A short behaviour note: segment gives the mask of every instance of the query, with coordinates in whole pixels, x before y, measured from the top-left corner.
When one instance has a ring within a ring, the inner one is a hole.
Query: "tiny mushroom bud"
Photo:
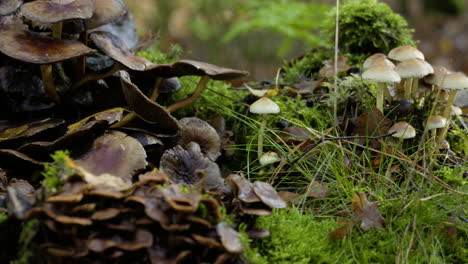
[[[267,114],[279,113],[280,109],[278,105],[267,97],[262,97],[255,102],[251,105],[249,111],[252,113],[258,114],[262,114],[262,122],[260,128],[258,139],[258,157],[262,157],[263,153],[263,132],[266,126],[267,120]]]
[[[407,122],[401,121],[396,123],[389,129],[388,133],[394,133],[392,136],[397,138],[404,139],[414,138],[416,135],[416,130],[410,125]]]
[[[269,151],[271,152],[267,152],[261,156],[259,160],[260,164],[261,165],[263,166],[275,163],[281,161],[281,159],[276,152],[275,152]]]
[[[378,65],[370,68],[365,71],[362,76],[364,80],[373,82],[377,82],[378,87],[377,88],[376,102],[376,106],[383,114],[384,110],[384,94],[387,94],[387,97],[391,97],[386,86],[386,82],[394,83],[402,81],[397,72],[392,69],[391,67],[383,65]]]

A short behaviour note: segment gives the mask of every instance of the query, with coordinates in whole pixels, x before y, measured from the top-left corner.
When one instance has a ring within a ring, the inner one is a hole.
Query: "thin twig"
[[[337,105],[338,93],[337,79],[338,71],[338,48],[339,36],[338,38],[339,30],[339,0],[336,0],[336,19],[335,24],[336,22],[335,29],[335,35],[334,66],[334,118],[335,126],[338,126]]]

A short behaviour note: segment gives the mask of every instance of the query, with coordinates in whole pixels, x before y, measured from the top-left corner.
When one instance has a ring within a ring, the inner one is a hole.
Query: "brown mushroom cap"
[[[95,52],[95,50],[89,48],[78,41],[72,40],[59,40],[43,36],[39,34],[28,31],[5,30],[0,32],[0,51],[6,55],[21,61],[37,64],[49,64],[58,62],[85,55],[91,54]]]
[[[238,233],[231,227],[225,222],[221,222],[217,224],[216,228],[217,232],[220,237],[221,242],[224,247],[228,252],[237,254],[242,252],[243,248],[242,249],[242,244]]]
[[[152,101],[142,93],[140,89],[136,85],[131,82],[130,77],[128,73],[124,71],[119,71],[119,75],[121,80],[122,89],[126,100],[128,104],[130,109],[134,111],[139,117],[151,123],[156,124],[158,128],[165,129],[173,131],[178,131],[180,128],[178,121],[173,117],[170,114],[164,107]]]
[[[286,202],[281,198],[273,187],[269,184],[265,182],[256,181],[253,185],[254,192],[259,196],[263,203],[267,205],[272,208],[286,208],[287,206]]]
[[[214,128],[206,122],[202,120],[195,117],[187,117],[180,120],[179,121],[181,128],[181,142],[178,143],[184,147],[193,141],[199,144],[202,152],[210,159],[214,161],[220,156],[221,142],[218,134]]]
[[[43,24],[47,24],[70,20],[79,19],[88,19],[92,17],[93,11],[93,5],[91,0],[76,0],[70,3],[66,4],[57,3],[50,1],[40,1],[30,2],[25,4],[21,7],[21,11],[24,17],[32,21],[37,22]]]
[[[133,70],[138,71],[144,71],[156,65],[144,58],[136,56],[127,48],[125,44],[121,39],[114,35],[108,32],[101,31],[98,31],[91,33],[90,38],[98,48],[113,59],[119,62],[125,66]]]
[[[122,16],[126,14],[127,10],[125,4],[123,0],[92,0],[93,6],[94,4],[94,9],[92,17],[85,22],[87,29],[92,29],[112,22],[116,20]]]
[[[160,76],[165,78],[187,76],[191,75],[200,76],[208,76],[214,80],[228,80],[235,79],[247,76],[249,72],[226,68],[225,68],[208,63],[190,60],[181,60],[172,64],[165,64],[153,65],[149,70],[155,75]]]
[[[4,16],[10,14],[20,7],[23,2],[23,0],[4,0],[0,1],[0,16]]]

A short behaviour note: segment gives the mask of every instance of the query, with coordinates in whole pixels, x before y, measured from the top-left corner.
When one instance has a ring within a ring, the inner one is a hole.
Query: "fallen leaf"
[[[358,192],[353,194],[351,209],[354,214],[353,221],[356,223],[361,221],[361,228],[366,231],[370,229],[385,226],[385,220],[378,210],[376,202],[369,202],[365,193],[363,192]]]

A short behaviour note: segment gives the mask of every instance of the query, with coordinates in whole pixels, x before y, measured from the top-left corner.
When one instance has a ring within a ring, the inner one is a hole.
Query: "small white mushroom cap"
[[[425,77],[424,80],[427,83],[433,85],[440,85],[444,76],[447,74],[448,74],[448,70],[445,67],[441,66],[433,66],[433,68],[434,72],[431,74]]]
[[[366,69],[372,67],[376,62],[381,61],[386,59],[387,57],[385,54],[381,53],[376,53],[370,56],[365,60],[363,64],[363,68]]]
[[[461,108],[456,106],[452,106],[451,109],[451,115],[453,115],[457,116],[462,115],[463,112]]]
[[[280,109],[278,105],[267,97],[262,97],[252,104],[249,109],[251,113],[260,114],[268,114],[279,113]]]
[[[431,130],[445,127],[446,123],[447,123],[447,119],[440,115],[434,115],[428,118],[427,127],[428,130]]]
[[[447,74],[445,78],[442,86],[447,89],[454,90],[468,90],[468,77],[461,73],[450,73],[452,74]]]
[[[433,73],[434,71],[431,65],[425,61],[421,59],[415,58],[411,58],[413,59],[408,59],[403,61],[396,66],[395,70],[397,71],[401,78],[420,78]]]
[[[367,81],[378,82],[400,82],[401,80],[399,74],[390,67],[383,65],[377,65],[379,66],[375,66],[368,69],[363,73],[362,78]]]
[[[394,137],[404,139],[414,138],[416,135],[416,130],[410,125],[407,122],[401,121],[396,123],[389,129],[389,131],[387,132],[392,133],[396,132],[396,133],[392,135]]]
[[[259,160],[260,165],[264,166],[267,165],[275,163],[281,161],[281,159],[276,152],[271,152],[271,151],[263,154],[262,156]]]
[[[423,53],[416,48],[408,45],[405,45],[398,47],[391,50],[388,55],[389,58],[398,61],[403,61],[408,59],[417,58],[423,60],[425,59]]]

